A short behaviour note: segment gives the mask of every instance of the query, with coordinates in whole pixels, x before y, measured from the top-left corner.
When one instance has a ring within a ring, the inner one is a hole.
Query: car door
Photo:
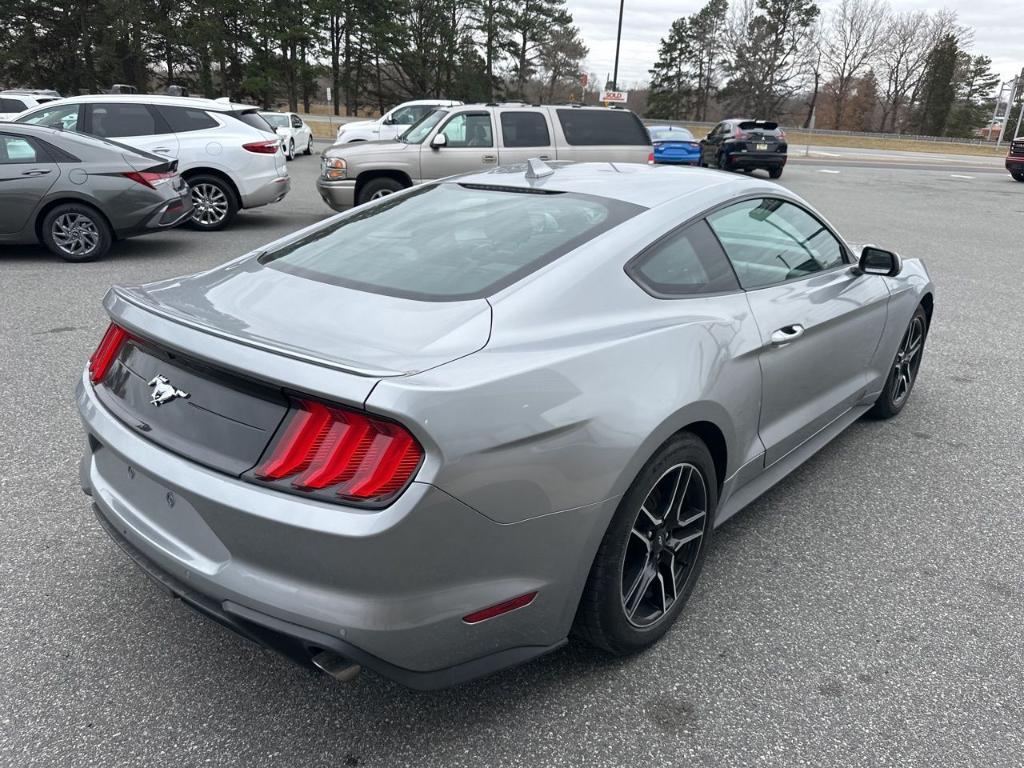
[[[86,132],[102,138],[108,138],[147,151],[164,156],[174,158],[178,157],[178,138],[169,125],[153,106],[137,102],[87,103],[84,118]]]
[[[498,155],[495,145],[492,117],[490,111],[463,111],[451,115],[431,138],[422,145],[420,154],[421,176],[424,180],[435,179],[457,174],[488,169],[497,165]],[[439,147],[434,144],[435,137],[445,136],[445,144]]]
[[[29,138],[0,132],[0,234],[15,234],[25,229],[43,198],[56,181],[60,174],[59,167],[40,144]]]
[[[709,165],[713,165],[715,161],[715,157],[717,153],[716,143],[724,124],[720,123],[712,129],[701,143],[701,159],[704,164]]]
[[[305,151],[310,137],[310,131],[302,119],[296,113],[289,113],[289,119],[295,141],[296,151],[301,152]]]
[[[503,109],[498,112],[498,127],[500,139],[499,155],[501,164],[521,163],[531,158],[538,158],[542,160],[555,160],[555,151],[552,141],[552,133],[547,114],[544,110]]]
[[[766,448],[765,467],[776,462],[852,407],[864,393],[868,379],[868,368],[884,328],[889,294],[886,281],[851,270],[851,257],[836,235],[818,218],[795,203],[776,198],[756,198],[737,203],[710,214],[707,219],[724,248],[743,287],[761,335],[762,403],[758,430]]]

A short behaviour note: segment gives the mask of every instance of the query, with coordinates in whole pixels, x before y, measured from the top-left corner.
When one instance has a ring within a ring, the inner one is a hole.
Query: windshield
[[[644,210],[641,206],[605,198],[573,193],[540,193],[530,190],[448,183],[421,186],[349,215],[277,251],[261,256],[261,263],[309,279],[377,293],[431,301],[456,301],[488,296]]]
[[[418,144],[422,143],[431,131],[448,112],[445,110],[434,110],[428,114],[418,122],[398,137],[400,141],[412,144]]]
[[[680,128],[657,129],[652,128],[650,132],[653,140],[658,141],[695,141],[692,133],[686,129]]]
[[[284,127],[289,127],[289,120],[287,115],[278,113],[259,113],[273,128]]]

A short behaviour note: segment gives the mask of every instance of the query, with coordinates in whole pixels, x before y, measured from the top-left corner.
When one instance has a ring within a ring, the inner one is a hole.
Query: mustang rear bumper
[[[77,390],[78,408],[90,439],[80,470],[82,489],[91,496],[104,528],[146,572],[191,606],[240,633],[306,664],[316,649],[330,650],[411,687],[430,688],[455,684],[541,655],[565,643],[598,541],[617,498],[508,525],[496,523],[430,484],[415,481],[389,508],[372,511],[316,501],[274,491],[207,468],[156,445],[111,415],[84,376]],[[535,590],[538,594],[531,604],[486,621],[468,625],[462,616]]]

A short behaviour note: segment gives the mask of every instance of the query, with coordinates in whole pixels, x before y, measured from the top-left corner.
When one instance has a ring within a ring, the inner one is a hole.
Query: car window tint
[[[31,141],[23,137],[4,135],[0,135],[0,164],[9,164],[50,162],[49,158],[41,151],[37,149]]]
[[[567,144],[580,146],[603,145],[650,145],[651,141],[646,129],[640,121],[632,112],[621,110],[583,109],[572,108],[556,110]]]
[[[446,146],[452,148],[481,148],[493,146],[493,138],[491,121],[489,113],[459,113],[446,123],[441,132],[446,138],[447,142]]]
[[[819,220],[797,205],[774,198],[765,198],[744,201],[711,214],[708,219],[733,265],[742,287],[751,289],[799,278],[845,263],[844,251],[838,240]]]
[[[724,252],[706,222],[701,221],[663,239],[647,250],[627,266],[627,272],[641,285],[656,295],[670,296],[733,291],[739,288],[735,275]]]
[[[126,137],[155,135],[162,132],[158,127],[154,115],[146,104],[132,103],[110,103],[108,104],[90,104],[88,108],[91,116],[91,134],[102,137]]]
[[[511,148],[534,147],[550,147],[551,141],[546,119],[540,112],[519,112],[504,112],[500,114],[503,146]]]
[[[5,113],[18,113],[26,109],[26,105],[20,100],[12,98],[0,98],[0,112]]]
[[[43,109],[18,119],[16,122],[20,123],[33,124],[57,129],[73,131],[78,130],[79,104],[62,104]]]
[[[453,301],[488,296],[644,210],[641,206],[610,199],[572,193],[543,194],[453,183],[425,185],[359,210],[259,259],[266,264],[307,278],[373,292],[424,300]]]
[[[274,130],[264,117],[259,114],[258,111],[235,112],[224,113],[256,129],[276,135]]]
[[[292,127],[298,129],[302,128],[303,123],[301,119],[296,115],[291,115],[291,123]]]
[[[157,109],[169,125],[172,131],[179,133],[203,130],[218,127],[218,122],[204,110],[187,107],[169,106],[158,106]]]

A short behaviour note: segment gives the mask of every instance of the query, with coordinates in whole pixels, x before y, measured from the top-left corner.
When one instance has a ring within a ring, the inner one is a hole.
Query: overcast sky
[[[666,35],[673,19],[697,12],[707,0],[625,0],[619,71],[620,89],[648,80],[648,71],[656,59],[660,39]],[[1013,0],[962,0],[946,5],[958,13],[960,23],[973,28],[975,33],[974,53],[988,55],[993,61],[993,69],[1006,80],[1019,72],[1024,64],[1024,6]],[[587,70],[598,74],[602,81],[613,69],[619,0],[566,0],[590,53],[585,63]],[[928,0],[890,0],[893,9],[899,11],[937,8],[937,4]],[[826,15],[832,3],[828,0],[818,0]]]

